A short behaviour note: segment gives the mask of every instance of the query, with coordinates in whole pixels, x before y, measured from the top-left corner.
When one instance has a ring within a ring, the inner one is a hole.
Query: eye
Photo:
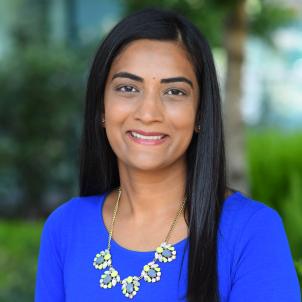
[[[183,91],[178,89],[173,88],[175,89],[170,89],[165,93],[169,95],[181,96],[185,96],[187,94]]]
[[[139,91],[134,87],[129,85],[122,85],[124,86],[120,86],[116,88],[115,89],[115,90],[123,93],[134,93]]]

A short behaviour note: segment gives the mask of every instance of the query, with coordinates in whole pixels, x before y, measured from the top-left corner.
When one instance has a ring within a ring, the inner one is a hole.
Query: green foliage
[[[249,132],[248,137],[247,151],[250,183],[251,187],[251,194],[253,198],[264,202],[276,209],[282,217],[288,236],[293,256],[297,259],[302,259],[302,200],[302,133],[285,134],[274,130],[263,132]]]
[[[250,12],[248,20],[251,33],[255,35],[259,36],[266,40],[272,46],[271,34],[275,29],[283,25],[289,24],[290,22],[295,20],[298,17],[293,9],[288,8],[275,4],[269,4],[265,1],[259,1],[259,9],[253,12]]]
[[[3,221],[0,224],[0,240],[1,244],[0,249],[0,289],[0,302],[29,302],[33,301],[37,265],[37,261],[42,223],[39,222]]]
[[[33,215],[38,214],[47,189],[60,191],[70,195],[75,182],[75,161],[77,150],[74,146],[78,145],[78,138],[81,125],[78,120],[78,115],[81,109],[84,97],[83,64],[80,56],[75,53],[59,47],[45,48],[40,45],[34,45],[12,53],[10,57],[6,57],[0,69],[0,118],[3,126],[0,136],[0,152],[2,171],[0,175],[0,191],[2,195],[1,202],[7,201],[8,206],[2,209],[9,210],[10,198],[14,199],[11,192],[18,193],[22,201],[19,212],[24,211]]]
[[[302,183],[301,170],[299,174],[293,172],[290,176],[290,185],[289,192],[288,196],[284,199],[282,212],[284,219],[284,221],[288,235],[288,237],[292,247],[293,255],[302,259],[302,218],[301,220],[302,214]]]
[[[251,185],[251,190],[254,196],[270,202],[270,204],[279,210],[283,208],[285,197],[288,197],[292,189],[291,183],[296,176],[302,178],[302,133],[283,133],[276,130],[268,130],[264,131],[248,131],[247,145],[250,181]]]
[[[293,10],[284,5],[272,1],[250,0],[191,0],[127,0],[127,14],[146,7],[160,7],[166,9],[170,9],[180,13],[189,18],[204,34],[213,46],[222,46],[226,24],[226,20],[232,19],[232,14],[240,2],[246,2],[246,23],[248,26],[248,31],[270,42],[270,33],[277,28],[294,20],[298,17]]]
[[[297,272],[300,284],[300,288],[302,288],[302,259],[295,261],[295,265]]]

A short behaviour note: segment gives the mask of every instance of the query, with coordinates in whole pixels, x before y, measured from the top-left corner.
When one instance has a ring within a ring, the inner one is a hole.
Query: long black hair
[[[200,91],[200,96],[196,119],[201,128],[199,133],[194,133],[186,154],[187,170],[185,191],[187,198],[185,210],[186,222],[189,229],[189,251],[187,301],[200,301],[214,302],[219,301],[218,276],[217,269],[217,234],[220,215],[226,191],[225,154],[221,102],[218,82],[211,50],[207,41],[201,32],[189,21],[184,17],[174,12],[148,8],[137,12],[125,18],[115,26],[102,42],[95,56],[91,69],[87,86],[84,126],[80,151],[80,196],[98,195],[114,189],[119,186],[120,182],[116,156],[112,150],[103,127],[101,127],[101,116],[104,111],[104,95],[105,83],[111,66],[114,59],[128,43],[140,39],[149,39],[165,41],[177,41],[182,43],[185,48],[194,67]]]

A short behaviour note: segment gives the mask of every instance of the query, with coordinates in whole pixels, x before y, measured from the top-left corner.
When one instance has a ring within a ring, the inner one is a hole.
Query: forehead
[[[173,41],[164,41],[141,39],[129,43],[114,60],[111,68],[110,73],[122,71],[126,71],[135,73],[139,75],[147,75],[162,76],[173,75],[171,76],[180,75],[186,75],[194,80],[195,76],[192,64],[189,59],[187,52],[181,44]]]

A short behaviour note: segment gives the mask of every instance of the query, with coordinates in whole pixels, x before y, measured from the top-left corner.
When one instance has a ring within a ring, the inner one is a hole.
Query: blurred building
[[[98,40],[119,20],[122,14],[123,6],[120,0],[55,0],[51,1],[29,0],[14,0],[8,1],[4,0],[0,0],[0,59],[14,47],[16,38],[21,40],[28,39],[41,39],[41,36],[47,36],[47,40],[53,43],[66,43],[70,46],[86,45],[93,41]]]
[[[77,43],[86,44],[101,38],[106,32],[110,30],[113,26],[121,17],[123,8],[121,1],[117,0],[90,0],[86,1],[80,0],[52,0],[51,15],[52,30],[51,33],[54,40],[61,41],[66,39],[75,44]]]

